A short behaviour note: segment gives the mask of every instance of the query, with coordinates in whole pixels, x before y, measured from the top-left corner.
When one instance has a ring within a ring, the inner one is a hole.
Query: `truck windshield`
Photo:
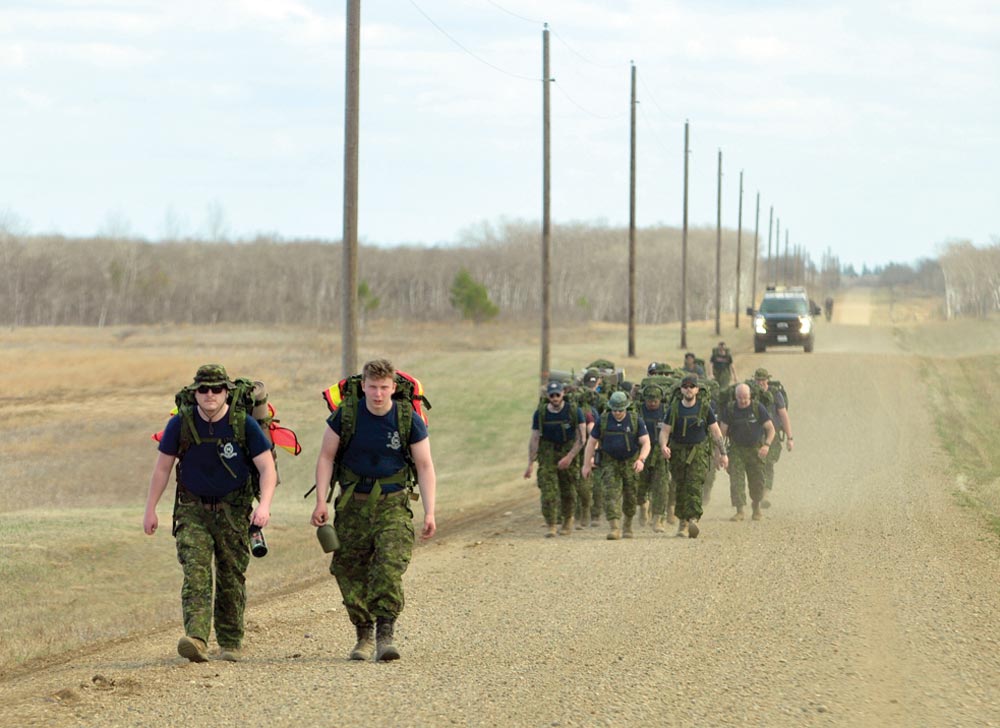
[[[760,312],[766,314],[785,314],[808,315],[808,305],[806,299],[794,298],[766,298],[761,302]]]

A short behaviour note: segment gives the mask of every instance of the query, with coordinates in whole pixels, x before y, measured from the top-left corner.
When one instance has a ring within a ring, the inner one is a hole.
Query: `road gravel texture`
[[[174,653],[180,627],[105,646],[0,682],[0,726],[300,726],[1000,726],[1000,567],[997,542],[974,513],[955,504],[958,485],[938,444],[914,357],[895,349],[890,329],[867,327],[865,300],[839,304],[834,323],[820,324],[815,354],[784,350],[740,358],[741,373],[764,364],[789,387],[796,448],[779,462],[772,507],[761,521],[729,522],[728,477],[720,473],[696,541],[640,529],[635,540],[606,541],[604,527],[545,540],[534,487],[526,484],[526,499],[455,527],[444,523],[438,538],[417,550],[406,580],[408,603],[397,628],[402,660],[388,664],[348,662],[354,637],[332,577],[302,591],[250,605],[246,662],[189,664]],[[524,453],[509,453],[512,477],[520,477]],[[317,545],[317,572],[327,566]]]

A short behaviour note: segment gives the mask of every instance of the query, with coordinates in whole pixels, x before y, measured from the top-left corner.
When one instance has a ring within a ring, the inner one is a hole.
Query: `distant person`
[[[664,456],[670,463],[671,476],[676,490],[676,515],[679,520],[677,536],[695,538],[701,533],[698,522],[702,515],[702,490],[708,468],[712,467],[712,441],[715,445],[715,465],[724,468],[728,465],[723,437],[707,395],[700,395],[697,375],[689,374],[683,377],[680,387],[681,397],[673,400],[660,433],[659,441]]]
[[[729,436],[730,446],[728,450],[731,504],[737,509],[731,520],[740,521],[745,519],[746,491],[748,486],[752,507],[752,520],[762,520],[760,507],[764,489],[764,462],[775,437],[775,429],[765,406],[759,402],[752,401],[750,387],[742,382],[735,387],[735,398],[720,413],[720,429],[723,437]]]
[[[724,341],[720,341],[717,347],[713,348],[710,360],[713,372],[713,377],[719,384],[720,389],[725,388],[738,378],[734,366],[732,354],[726,345]]]
[[[235,386],[221,364],[201,365],[186,390],[194,394],[194,407],[183,406],[168,422],[158,447],[159,452],[151,478],[143,522],[145,534],[153,535],[158,528],[157,505],[165,489],[175,460],[177,485],[172,531],[184,577],[180,595],[185,633],[178,643],[178,653],[192,662],[207,662],[207,646],[213,622],[222,660],[240,661],[244,635],[245,575],[250,556],[249,526],[267,527],[277,478],[271,443],[253,416],[238,418],[245,432],[236,432],[229,416],[228,392]],[[254,488],[250,464],[259,472],[259,505],[253,509]]]
[[[533,414],[529,442],[529,462],[523,478],[531,479],[534,460],[538,461],[537,483],[540,493],[542,514],[548,530],[546,536],[571,535],[574,525],[574,512],[580,472],[573,467],[577,455],[583,448],[586,435],[586,422],[582,408],[568,403],[564,396],[564,387],[560,382],[552,381],[546,387],[547,403],[538,407]],[[589,523],[591,506],[588,498],[581,511],[581,518]],[[561,517],[561,531],[558,522]]]
[[[825,320],[829,322],[831,320],[833,311],[834,301],[831,296],[827,296],[824,301],[824,310]]]
[[[412,414],[408,436],[400,432],[399,409],[409,404],[392,398],[397,386],[395,367],[386,359],[375,359],[364,364],[361,383],[363,395],[355,404],[353,432],[338,459],[344,426],[346,402],[328,417],[316,468],[316,504],[310,522],[317,527],[329,522],[327,496],[335,471],[342,490],[336,502],[336,530],[341,545],[333,554],[330,571],[336,578],[349,619],[356,628],[357,642],[350,654],[350,660],[392,661],[401,658],[394,641],[395,623],[404,606],[402,577],[411,559],[414,535],[410,497],[414,485],[406,454],[413,463],[424,511],[421,540],[430,539],[436,532],[435,506],[436,477],[426,425],[421,417]]]
[[[587,431],[588,437],[595,421],[607,408],[608,397],[599,390],[603,380],[598,368],[590,368],[584,372],[577,402],[584,409],[585,417],[589,406],[594,421],[588,418]],[[598,527],[600,523],[600,515],[604,507],[604,495],[603,485],[598,473],[594,473],[593,477],[583,476],[583,488],[589,484],[591,488],[591,516],[590,527]]]
[[[628,408],[628,398],[625,392],[618,391],[612,394],[608,402],[608,410],[601,415],[593,428],[587,441],[582,472],[584,478],[588,477],[594,466],[594,457],[600,444],[599,471],[598,476],[603,485],[605,515],[611,527],[606,539],[633,538],[632,522],[636,509],[636,477],[642,473],[650,448],[650,441],[644,420],[635,411]],[[623,529],[621,518],[625,516]]]
[[[686,373],[693,373],[702,379],[706,376],[704,368],[697,362],[697,358],[693,352],[687,352],[684,357],[684,361],[682,367],[682,371]]]
[[[791,432],[791,426],[786,403],[780,391],[770,388],[770,373],[764,368],[758,368],[754,374],[754,379],[757,385],[766,392],[771,392],[773,402],[767,409],[777,432],[777,440],[776,446],[770,448],[767,459],[764,464],[765,490],[761,505],[764,509],[771,506],[770,497],[774,482],[774,467],[781,455],[781,440],[786,443],[788,451],[792,451],[794,442]]]

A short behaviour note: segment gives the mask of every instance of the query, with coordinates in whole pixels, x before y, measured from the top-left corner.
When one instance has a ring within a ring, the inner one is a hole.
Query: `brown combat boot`
[[[745,520],[744,506],[738,506],[736,512],[730,519],[730,521],[737,522]],[[756,504],[754,507],[756,513]]]
[[[689,538],[694,539],[699,535],[700,531],[698,524],[697,519],[690,519],[688,522],[688,532]]]
[[[672,525],[678,521],[675,515],[675,506],[670,504],[666,518],[666,522]]]
[[[607,540],[618,540],[621,538],[620,521],[619,519],[611,519],[609,522],[610,527],[610,531],[607,535]]]
[[[572,534],[574,523],[574,518],[571,516],[564,520],[563,526],[559,532],[559,535],[568,535]]]
[[[356,625],[357,642],[349,655],[349,660],[362,661],[366,661],[371,659],[375,651],[374,636],[373,632],[374,628],[372,624],[365,624],[363,625]]]
[[[545,535],[546,538],[551,538],[556,536],[559,528],[558,524],[553,523],[548,525],[547,528],[548,529]]]
[[[624,525],[622,534],[624,538],[634,538],[633,525],[633,517],[627,515],[624,519]]]
[[[756,503],[753,503],[752,520],[757,521],[762,520],[763,516],[761,509],[760,504]]]
[[[642,526],[646,526],[649,521],[650,507],[649,502],[647,501],[639,505],[638,511],[639,519],[639,524],[642,528]]]
[[[763,498],[761,502],[761,507],[766,509],[771,507],[771,503],[768,498],[771,493],[771,489],[767,488],[769,489],[765,489]]]
[[[688,537],[688,522],[685,520],[680,520],[678,524],[678,530],[676,535],[677,537],[686,538]]]
[[[576,524],[576,529],[581,530],[585,528],[589,525],[590,521],[590,508],[583,508],[581,511],[581,516],[580,520]]]
[[[187,636],[183,636],[178,643],[177,650],[179,655],[193,662],[207,662],[209,658],[207,654],[207,646],[205,642],[199,638]]]
[[[655,518],[653,528],[654,533],[664,533],[666,529],[665,526],[665,515],[656,515]]]
[[[398,660],[400,657],[400,653],[393,643],[394,631],[394,619],[378,617],[376,629],[376,660],[380,662]]]

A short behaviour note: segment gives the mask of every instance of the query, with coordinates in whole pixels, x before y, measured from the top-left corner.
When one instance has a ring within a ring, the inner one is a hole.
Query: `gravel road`
[[[606,541],[603,527],[545,540],[533,486],[522,504],[443,531],[431,544],[419,548],[406,578],[408,605],[397,627],[403,659],[390,665],[346,661],[354,637],[332,579],[249,608],[248,661],[190,664],[174,655],[178,629],[108,646],[0,683],[0,724],[14,726],[298,726],[620,726],[624,725],[855,726],[1000,726],[1000,563],[997,543],[974,513],[955,505],[959,484],[948,470],[919,381],[917,359],[896,350],[888,330],[862,326],[864,299],[840,306],[850,321],[821,325],[815,354],[787,351],[740,357],[741,373],[764,364],[789,388],[796,449],[782,454],[771,508],[762,522],[729,523],[728,478],[720,475],[696,541],[641,530],[635,540]],[[511,454],[511,479],[521,477],[523,452]]]

